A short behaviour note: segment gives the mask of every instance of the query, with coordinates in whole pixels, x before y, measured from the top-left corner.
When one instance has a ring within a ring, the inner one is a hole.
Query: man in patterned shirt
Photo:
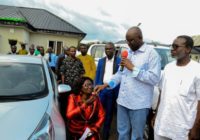
[[[77,87],[78,88],[79,81],[80,81],[82,76],[85,72],[82,62],[76,56],[76,47],[72,46],[69,49],[69,56],[68,56],[64,59],[60,68],[61,80],[63,84],[66,84],[71,86],[72,90],[72,92],[77,93],[78,91]],[[60,106],[60,108],[61,114],[65,121],[65,123],[67,123],[66,116],[65,117],[66,111],[67,99],[69,94],[61,94],[61,96],[59,96]],[[66,132],[68,138],[69,132],[68,134],[68,129],[66,126]]]
[[[76,88],[77,82],[79,82],[80,79],[85,72],[83,65],[79,58],[78,58],[74,55],[76,55],[76,47],[72,46],[69,49],[69,57],[66,57],[63,61],[63,63],[60,69],[61,75],[61,79],[63,84],[67,84],[71,86],[72,90],[74,90],[75,92]]]

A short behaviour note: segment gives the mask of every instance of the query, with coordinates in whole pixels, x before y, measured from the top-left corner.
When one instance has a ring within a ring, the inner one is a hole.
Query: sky
[[[87,36],[83,39],[86,41],[98,40],[101,41],[109,41],[116,42],[120,40],[125,40],[125,35],[127,30],[132,26],[136,26],[141,23],[140,27],[143,33],[144,39],[157,41],[161,43],[169,44],[179,35],[200,35],[200,19],[198,14],[200,13],[200,0],[0,0],[0,4],[2,5],[19,6],[23,7],[40,8],[45,9],[69,22],[87,34]]]

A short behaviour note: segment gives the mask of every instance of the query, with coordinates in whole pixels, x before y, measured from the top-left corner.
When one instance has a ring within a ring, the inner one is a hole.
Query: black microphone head
[[[124,68],[124,66],[120,66],[120,71],[122,72]]]

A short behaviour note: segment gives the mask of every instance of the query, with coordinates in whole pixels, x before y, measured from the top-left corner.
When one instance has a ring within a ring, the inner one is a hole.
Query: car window
[[[100,45],[93,47],[91,50],[91,55],[95,58],[101,58],[105,56],[105,45]]]
[[[116,46],[116,50],[115,55],[121,58],[121,53],[126,50],[128,50],[128,48],[123,46]]]
[[[161,58],[161,69],[163,70],[165,66],[165,65],[174,60],[175,59],[171,57],[171,54],[170,49],[155,48],[156,52],[157,51]]]
[[[0,63],[0,97],[3,96],[17,96],[28,95],[43,92],[46,88],[44,72],[42,65],[36,64],[16,63]]]
[[[92,57],[98,60],[99,59],[104,57],[105,55],[105,44],[99,45],[100,44],[93,46],[92,45],[91,52],[90,53]],[[123,50],[127,49],[128,48],[124,47],[117,46],[116,49],[115,55],[120,56],[120,55]]]

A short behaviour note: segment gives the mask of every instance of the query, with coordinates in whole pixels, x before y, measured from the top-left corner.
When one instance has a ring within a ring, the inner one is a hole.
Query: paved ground
[[[117,140],[118,139],[117,128],[117,121],[116,112],[113,117],[111,129],[111,131],[110,135],[109,140]],[[147,137],[147,130],[145,131],[146,133],[144,134],[146,137],[144,137],[144,140],[147,140],[148,138]],[[152,139],[150,139],[150,140],[154,140]]]
[[[118,136],[117,138],[117,125],[116,114],[114,114],[112,122],[111,130],[111,134],[109,138],[109,140],[117,140]]]
[[[116,121],[117,117],[116,119],[116,113],[114,113],[111,127],[109,140],[117,140],[118,136],[117,138],[117,119]],[[102,136],[100,137],[102,138]],[[102,130],[101,129],[101,131],[102,131]],[[103,140],[104,139],[102,139],[102,140]]]

